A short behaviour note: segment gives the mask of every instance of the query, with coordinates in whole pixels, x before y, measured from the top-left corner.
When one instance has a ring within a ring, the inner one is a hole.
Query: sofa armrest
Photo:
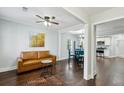
[[[52,54],[48,55],[52,58],[53,63],[57,64],[56,63],[56,56],[54,55],[50,55]]]
[[[22,66],[23,60],[24,59],[18,58],[17,57],[17,61],[18,67]]]
[[[21,58],[17,58],[17,62],[23,62],[23,59]]]

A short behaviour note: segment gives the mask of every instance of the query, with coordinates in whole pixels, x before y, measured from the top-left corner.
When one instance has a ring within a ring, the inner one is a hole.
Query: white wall
[[[112,38],[112,45],[111,52],[111,56],[117,57],[121,57],[124,58],[124,34],[120,34],[116,35],[113,35]]]
[[[84,25],[82,24],[78,24],[80,25],[71,26],[73,27],[64,28],[59,31],[59,59],[67,59],[68,57],[67,43],[68,40],[76,41],[76,46],[80,45],[79,44],[79,40],[78,35],[73,34],[68,31],[76,31],[84,28]]]
[[[124,8],[122,7],[115,7],[117,8],[113,8],[98,14],[91,16],[91,22],[94,23],[99,23],[106,22],[112,20],[114,20],[120,18],[124,18],[124,10],[123,12]]]
[[[76,48],[78,43],[80,43],[78,41],[78,37],[72,34],[68,33],[61,33],[61,50],[60,59],[68,59],[68,56],[67,43],[68,40],[76,41]]]
[[[77,48],[78,40],[77,36],[67,33],[62,33],[61,36],[61,58],[59,59],[68,59],[68,56],[67,43],[68,40],[76,41],[76,46]]]
[[[89,21],[89,17],[85,12],[84,13],[80,7],[65,7],[63,8],[74,16],[80,19],[81,21],[82,19],[82,23],[85,22],[83,23],[88,23]]]
[[[16,68],[16,61],[17,57],[19,57],[21,51],[38,50],[50,50],[51,53],[57,55],[58,55],[58,32],[54,31],[48,31],[44,29],[32,27],[18,23],[13,22],[4,20],[2,19],[0,19],[0,71],[4,71]],[[45,47],[41,48],[33,48],[29,47],[29,41],[30,33],[33,32],[41,32],[45,33]]]

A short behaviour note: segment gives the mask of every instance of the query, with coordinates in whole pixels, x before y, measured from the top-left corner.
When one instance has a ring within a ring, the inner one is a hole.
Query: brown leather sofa
[[[18,61],[17,63],[18,67],[17,72],[20,73],[32,70],[36,69],[47,66],[41,63],[42,60],[48,60],[48,59],[52,60],[52,63],[55,64],[56,62],[56,56],[50,54],[49,51],[23,51],[25,52],[21,52],[21,56],[22,57],[18,58],[17,62]]]

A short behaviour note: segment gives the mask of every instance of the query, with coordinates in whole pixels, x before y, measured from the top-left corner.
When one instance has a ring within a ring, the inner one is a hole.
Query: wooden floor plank
[[[124,59],[120,58],[103,58],[97,57],[97,75],[95,79],[86,81],[86,80],[83,79],[83,69],[79,66],[76,64],[74,60],[71,60],[69,63],[68,60],[65,60],[58,62],[57,63],[55,71],[55,75],[49,75],[51,76],[43,75],[41,77],[41,73],[42,69],[40,69],[28,72],[21,74],[18,75],[16,72],[16,70],[0,73],[0,86],[23,86],[28,85],[28,86],[32,85],[47,86],[59,86],[57,85],[66,86],[113,86],[124,85]]]

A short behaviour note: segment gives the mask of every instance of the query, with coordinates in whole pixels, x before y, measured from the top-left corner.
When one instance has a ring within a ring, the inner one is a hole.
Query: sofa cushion
[[[28,51],[30,52],[26,51],[28,52],[23,52],[22,51],[21,56],[23,60],[34,59],[38,59],[38,52],[36,51]]]
[[[27,60],[23,62],[23,66],[28,66],[37,64],[41,62],[41,60]]]
[[[38,51],[38,58],[40,59],[41,58],[45,58],[49,57],[49,51]]]

